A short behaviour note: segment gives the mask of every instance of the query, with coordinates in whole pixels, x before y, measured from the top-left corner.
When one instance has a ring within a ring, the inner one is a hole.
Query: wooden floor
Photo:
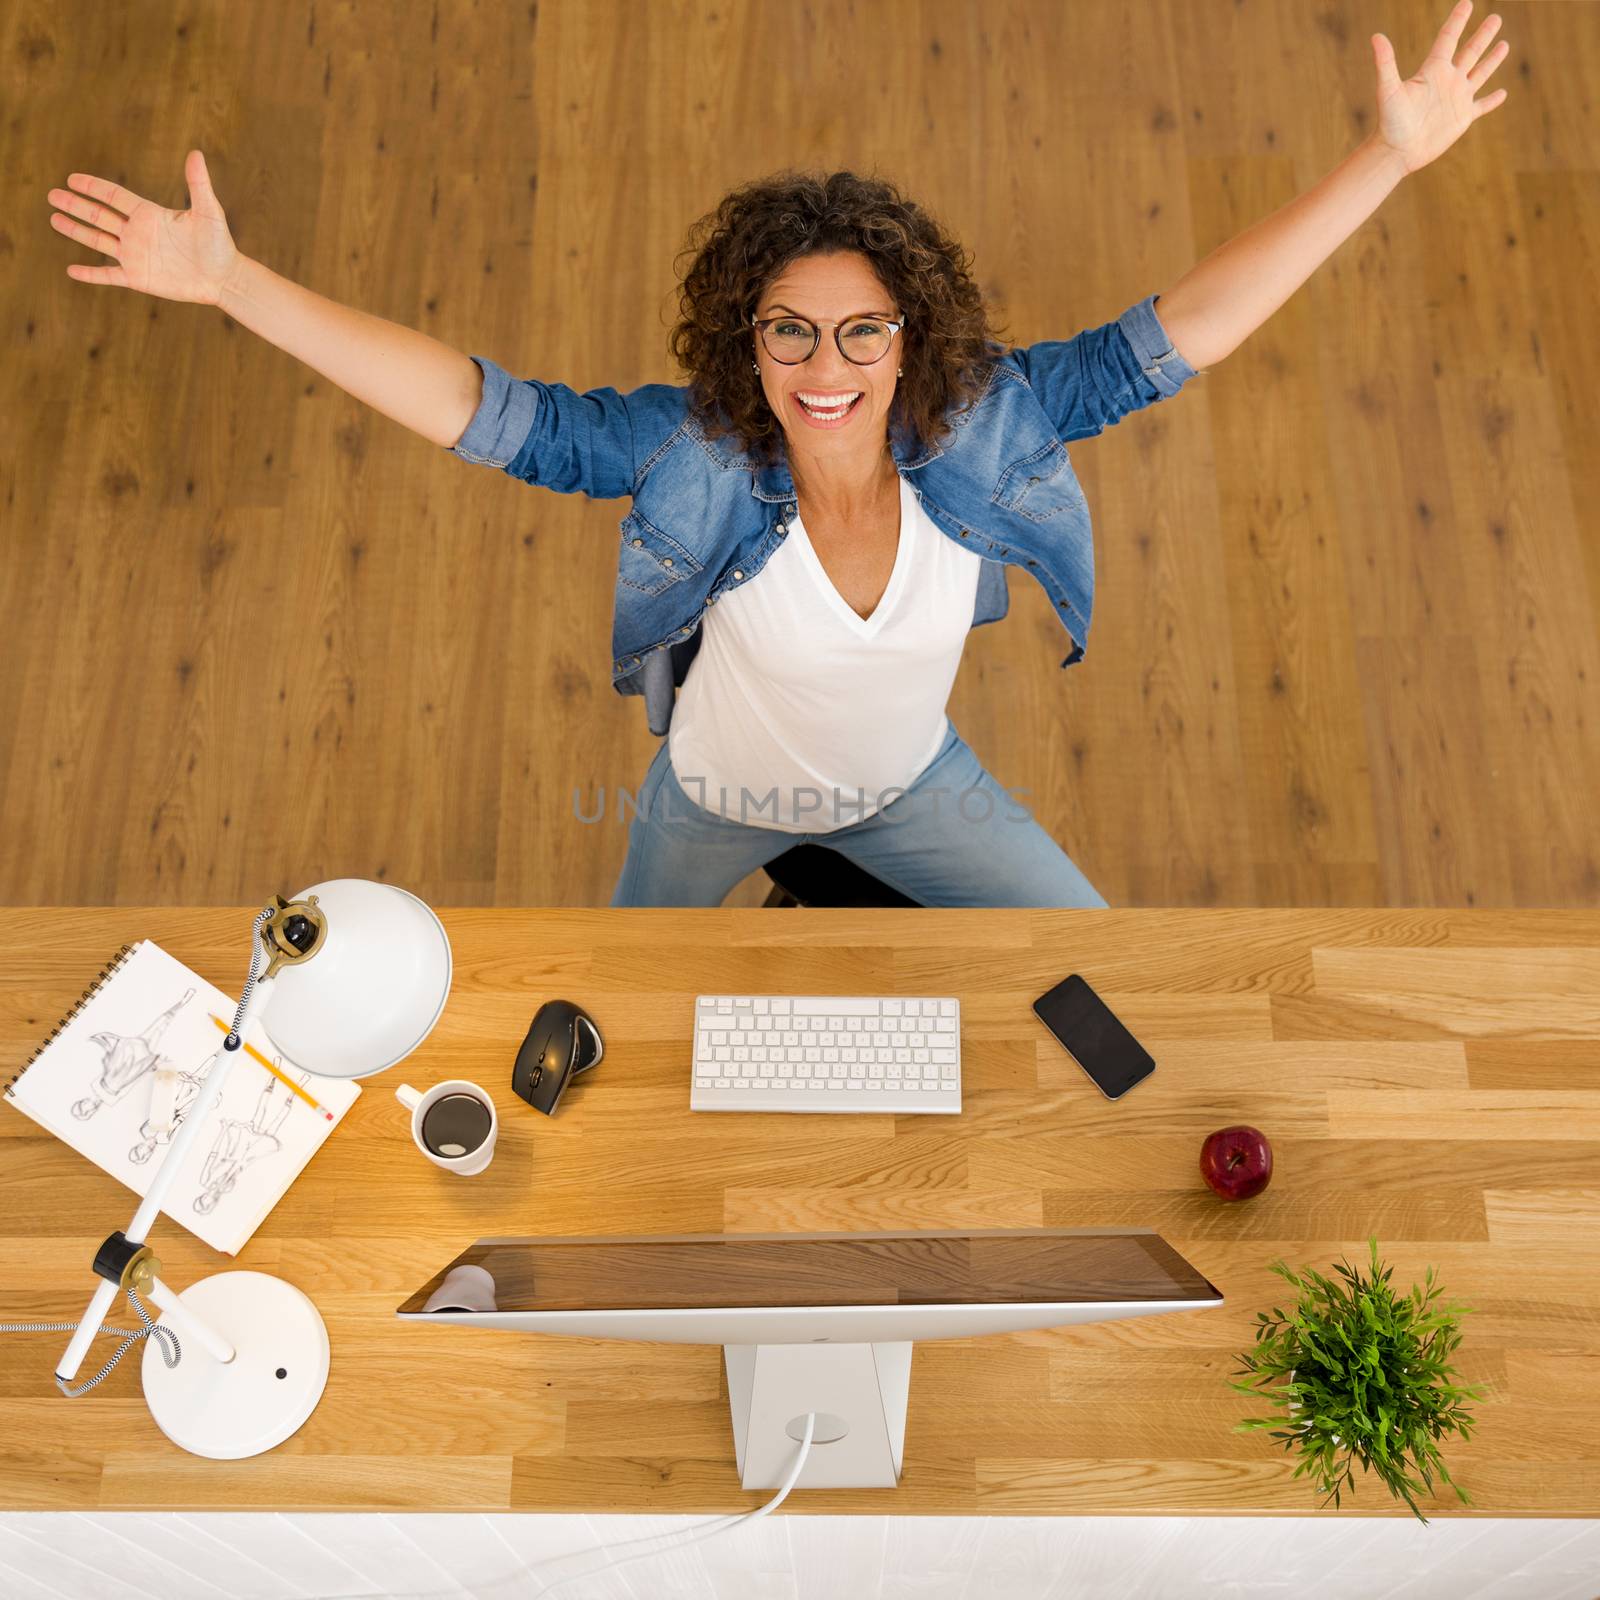
[[[337,875],[385,877],[440,905],[605,905],[625,853],[615,791],[636,788],[654,748],[639,700],[614,695],[607,671],[619,504],[559,496],[460,461],[352,399],[218,312],[70,281],[68,263],[104,260],[52,232],[47,191],[84,170],[185,208],[184,151],[201,147],[239,247],[295,281],[533,377],[584,388],[683,381],[665,351],[686,227],[732,187],[785,166],[879,171],[936,212],[964,242],[1013,344],[1060,338],[1110,320],[1329,171],[1373,125],[1372,31],[1385,31],[1409,73],[1444,20],[1444,0],[1143,0],[1136,29],[1114,0],[896,4],[545,0],[545,4],[62,4],[13,8],[0,26],[4,206],[0,619],[0,904],[242,904]],[[1046,596],[1014,572],[1010,618],[971,636],[950,716],[1001,784],[1017,790],[1113,905],[1600,905],[1600,554],[1593,262],[1600,257],[1600,133],[1588,88],[1600,67],[1594,7],[1505,2],[1507,104],[1393,196],[1268,324],[1217,369],[1071,452],[1095,519],[1098,605],[1086,660],[1071,670]],[[766,879],[752,875],[727,903],[759,904]]]
[[[133,1352],[93,1394],[67,1405],[49,1375],[68,1335],[10,1336],[0,1374],[0,1510],[713,1512],[753,1508],[771,1495],[739,1490],[722,1354],[716,1347],[583,1339],[401,1322],[395,1309],[482,1238],[1072,1228],[1151,1228],[1225,1296],[1222,1308],[915,1346],[904,1474],[897,1489],[802,1492],[780,1514],[1410,1516],[1369,1474],[1332,1510],[1277,1441],[1233,1428],[1274,1408],[1227,1387],[1264,1311],[1293,1302],[1271,1265],[1366,1268],[1371,1234],[1403,1295],[1435,1269],[1442,1304],[1465,1305],[1454,1381],[1482,1389],[1470,1440],[1446,1435],[1439,1448],[1469,1507],[1442,1484],[1420,1501],[1429,1517],[1596,1517],[1600,1500],[1600,912],[1415,909],[761,911],[466,908],[442,913],[454,957],[451,993],[437,1029],[401,1066],[375,1077],[237,1257],[226,1259],[165,1218],[151,1239],[173,1285],[234,1268],[288,1277],[325,1317],[334,1356],[326,1394],[301,1432],[267,1455],[232,1463],[174,1450],[148,1415]],[[691,1113],[688,1051],[697,992],[847,993],[861,980],[874,992],[953,996],[961,1002],[962,1111],[956,1116]],[[244,907],[19,908],[0,924],[0,1062],[20,1063],[120,944],[147,937],[231,995],[241,979]],[[89,1299],[94,1248],[133,1208],[127,1191],[12,1106],[0,1106],[0,1321],[74,1321]],[[1031,999],[1078,969],[1157,1060],[1148,1080],[1110,1103],[1037,1022]],[[394,1089],[461,1077],[485,1086],[500,1116],[493,1163],[469,1181],[435,1170],[415,1151]],[[531,1011],[560,994],[592,1014],[607,1045],[602,1062],[544,1118],[509,1092],[510,1063]],[[1208,1132],[1241,1121],[1262,1129],[1275,1151],[1271,1184],[1251,1201],[1221,1202],[1203,1185],[1196,1158]]]

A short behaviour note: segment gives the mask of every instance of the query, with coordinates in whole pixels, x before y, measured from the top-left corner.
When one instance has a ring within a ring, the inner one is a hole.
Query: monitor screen
[[[400,1315],[420,1315],[450,1272],[465,1265],[483,1268],[493,1281],[494,1309],[501,1313],[711,1310],[721,1308],[890,1307],[1163,1302],[1220,1303],[1221,1293],[1153,1231],[1137,1229],[1028,1229],[900,1233],[703,1235],[482,1239],[443,1268],[398,1309]]]

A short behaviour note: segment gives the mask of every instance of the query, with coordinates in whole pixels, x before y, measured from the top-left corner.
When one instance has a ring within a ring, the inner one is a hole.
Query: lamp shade
[[[330,1078],[359,1078],[380,1072],[406,1058],[420,1046],[442,1014],[453,973],[450,945],[441,921],[422,900],[395,885],[348,877],[315,884],[294,897],[299,901],[315,894],[327,925],[322,945],[304,962],[282,968],[272,980],[262,984],[261,1025],[284,1056],[301,1069]]]

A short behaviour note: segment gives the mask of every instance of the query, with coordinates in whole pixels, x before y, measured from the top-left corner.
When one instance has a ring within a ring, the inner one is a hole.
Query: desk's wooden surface
[[[1268,1264],[1360,1261],[1372,1231],[1405,1287],[1435,1265],[1448,1296],[1477,1308],[1456,1358],[1466,1380],[1489,1386],[1472,1442],[1449,1444],[1445,1459],[1484,1515],[1595,1515],[1600,1497],[1600,912],[1440,910],[716,911],[443,910],[454,948],[455,984],[444,1019],[415,1058],[377,1079],[236,1261],[220,1257],[164,1220],[153,1240],[175,1285],[233,1265],[281,1274],[310,1293],[328,1323],[334,1358],[325,1398],[299,1434],[267,1456],[231,1465],[188,1457],[161,1436],[139,1396],[137,1348],[98,1391],[68,1402],[51,1381],[65,1335],[6,1335],[0,1367],[0,1506],[21,1509],[147,1508],[713,1511],[760,1503],[738,1487],[720,1351],[400,1325],[394,1308],[464,1245],[485,1234],[1152,1225],[1228,1296],[1221,1311],[916,1347],[903,1481],[897,1490],[801,1494],[785,1510],[918,1513],[1309,1513],[1317,1497],[1273,1443],[1230,1430],[1256,1407],[1225,1384],[1261,1310],[1287,1292]],[[699,991],[955,993],[962,999],[965,1111],[957,1118],[690,1115],[685,1071],[691,997]],[[14,1069],[120,943],[148,936],[231,994],[244,974],[252,909],[9,909],[0,924],[0,1061]],[[132,1214],[130,1194],[9,1106],[0,1115],[0,1320],[75,1320],[88,1300],[93,1247]],[[1158,1057],[1158,1072],[1120,1103],[1108,1103],[1040,1029],[1029,1002],[1071,970],[1086,975]],[[413,1150],[394,1086],[476,1078],[495,1092],[503,1126],[493,1167],[471,1181],[437,1172]],[[604,1064],[547,1120],[511,1096],[509,1066],[536,1004],[558,994],[590,1008],[607,1037]],[[1273,1185],[1247,1204],[1216,1201],[1198,1179],[1197,1152],[1206,1132],[1237,1120],[1261,1126],[1277,1152]],[[1404,1513],[1368,1478],[1346,1514]]]

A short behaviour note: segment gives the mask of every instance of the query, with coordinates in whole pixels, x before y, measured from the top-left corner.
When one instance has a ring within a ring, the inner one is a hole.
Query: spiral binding
[[[102,968],[94,983],[88,988],[22,1066],[5,1084],[4,1093],[6,1098],[15,1100],[14,1085],[72,1020],[137,949],[138,944],[124,944],[108,964]]]

